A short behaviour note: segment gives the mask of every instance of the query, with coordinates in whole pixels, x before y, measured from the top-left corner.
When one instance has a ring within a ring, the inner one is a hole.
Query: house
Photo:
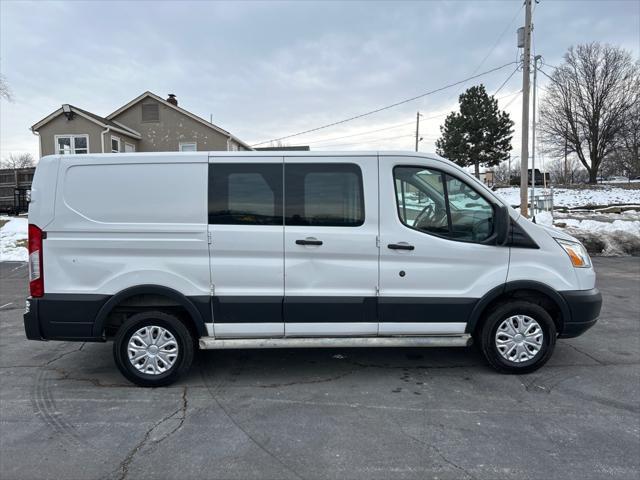
[[[148,90],[105,117],[100,116],[67,103],[31,127],[33,133],[39,135],[40,149],[40,156],[56,154],[177,151],[252,150],[250,146],[225,130],[180,107],[175,95],[170,94],[166,100]]]

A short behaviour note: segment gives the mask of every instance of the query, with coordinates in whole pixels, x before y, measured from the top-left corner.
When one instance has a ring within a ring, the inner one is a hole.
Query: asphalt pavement
[[[604,301],[601,319],[590,331],[576,339],[558,341],[554,356],[546,366],[533,374],[517,376],[500,375],[491,370],[475,348],[425,349],[339,349],[216,351],[199,352],[189,375],[169,388],[143,389],[126,382],[112,362],[112,344],[26,341],[22,323],[27,273],[24,263],[0,263],[0,477],[4,480],[41,479],[373,479],[638,479],[640,472],[640,258],[595,258],[595,264]]]

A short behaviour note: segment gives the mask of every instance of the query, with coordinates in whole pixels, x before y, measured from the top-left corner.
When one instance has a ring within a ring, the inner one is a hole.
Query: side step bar
[[[310,348],[375,347],[463,347],[471,344],[473,338],[468,334],[450,336],[434,336],[359,337],[304,338],[230,339],[222,339],[211,337],[202,337],[199,341],[200,349],[252,349],[275,348]]]

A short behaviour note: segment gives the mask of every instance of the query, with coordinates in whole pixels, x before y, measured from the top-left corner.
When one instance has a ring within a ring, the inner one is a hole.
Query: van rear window
[[[209,224],[256,225],[282,225],[282,163],[274,164],[251,163],[235,164],[223,164],[215,163],[209,165],[209,191],[208,196]]]

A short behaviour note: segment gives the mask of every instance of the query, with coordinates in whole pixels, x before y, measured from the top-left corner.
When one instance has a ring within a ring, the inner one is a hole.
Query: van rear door
[[[378,281],[378,249],[376,243],[378,228],[377,179],[377,156],[308,156],[304,157],[285,157],[285,236],[284,241],[285,289],[284,312],[286,336],[356,336],[377,334],[376,292]]]
[[[222,155],[211,156],[209,160],[208,229],[210,240],[210,261],[213,301],[214,335],[221,338],[266,337],[280,337],[284,335],[282,304],[284,294],[283,227],[283,156],[250,157],[226,156]]]

